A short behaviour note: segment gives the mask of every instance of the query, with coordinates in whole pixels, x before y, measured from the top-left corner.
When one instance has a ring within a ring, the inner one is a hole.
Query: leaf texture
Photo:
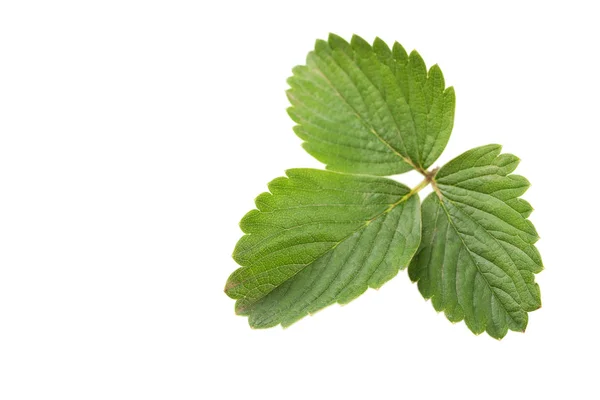
[[[288,326],[303,317],[334,303],[347,303],[360,295],[369,287],[378,288],[408,265],[420,242],[420,208],[418,196],[412,194],[406,186],[391,180],[379,177],[350,175],[311,169],[293,169],[286,171],[287,177],[277,178],[268,184],[270,193],[263,193],[256,198],[257,209],[251,211],[242,219],[240,226],[245,234],[238,242],[233,255],[236,262],[242,266],[229,277],[225,291],[231,297],[236,299],[236,313],[249,316],[249,324],[257,329],[279,325]]]
[[[409,266],[409,277],[418,283],[418,287],[423,296],[431,301],[436,311],[444,311],[447,318],[454,323],[464,319],[467,326],[476,334],[485,331],[494,338],[503,338],[509,330],[524,331],[528,321],[528,313],[541,307],[540,290],[533,276],[543,269],[541,258],[534,244],[539,239],[533,224],[527,219],[533,208],[524,200],[519,198],[531,184],[524,177],[510,174],[519,163],[519,159],[512,154],[501,154],[501,145],[489,145],[472,149],[459,156],[440,169],[435,177],[436,191],[427,197],[422,204],[422,242],[417,253]]]
[[[372,46],[358,36],[353,36],[350,43],[332,33],[327,41],[319,40],[307,57],[306,65],[294,68],[292,77],[288,80],[290,87],[287,93],[292,106],[288,110],[289,115],[298,125],[294,127],[296,134],[304,141],[303,146],[309,153],[335,171],[383,176],[402,173],[412,169],[425,170],[436,160],[445,148],[453,126],[455,99],[453,87],[446,88],[441,70],[436,64],[427,71],[424,61],[415,50],[408,55],[400,43],[394,43],[391,50],[381,39],[376,39]]]

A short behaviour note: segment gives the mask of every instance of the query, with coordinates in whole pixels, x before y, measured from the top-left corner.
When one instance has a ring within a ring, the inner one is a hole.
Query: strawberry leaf
[[[236,300],[236,313],[249,316],[249,324],[257,329],[280,325],[287,326],[307,315],[334,303],[347,303],[361,294],[369,287],[378,288],[407,266],[420,241],[420,209],[418,197],[402,184],[384,178],[349,175],[310,169],[293,169],[286,172],[287,177],[277,178],[268,185],[270,193],[264,193],[256,198],[257,210],[250,211],[242,220],[240,225],[245,234],[237,244],[233,257],[242,266],[231,275],[226,286],[226,293]]]
[[[511,154],[500,154],[501,145],[489,145],[472,149],[451,161],[439,170],[434,181],[436,191],[423,200],[422,209],[423,228],[421,245],[409,268],[409,277],[418,283],[418,288],[424,297],[431,300],[436,311],[444,311],[450,321],[457,322],[464,319],[469,329],[478,334],[485,331],[494,338],[503,338],[509,330],[524,331],[527,325],[529,312],[541,307],[539,286],[534,282],[534,274],[542,270],[542,261],[534,244],[539,238],[533,225],[527,218],[532,210],[531,205],[519,197],[529,188],[529,182],[522,176],[509,174],[518,166],[519,159]]]
[[[416,51],[407,54],[403,47],[396,42],[391,50],[381,39],[376,39],[372,47],[360,37],[354,36],[349,44],[337,35],[330,35],[328,41],[317,40],[314,51],[308,54],[306,65],[294,68],[293,75],[288,81],[291,87],[287,93],[292,106],[287,112],[298,125],[294,129],[297,135],[304,140],[303,146],[309,153],[335,171],[376,175],[391,175],[405,172],[411,169],[423,171],[437,159],[447,144],[453,125],[455,100],[453,88],[446,88],[441,70],[436,64],[427,71],[424,61]]]

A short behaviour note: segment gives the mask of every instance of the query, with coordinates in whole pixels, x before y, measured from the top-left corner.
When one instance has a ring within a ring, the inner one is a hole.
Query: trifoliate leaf
[[[420,210],[418,196],[401,184],[385,178],[350,175],[310,169],[294,169],[286,171],[287,177],[276,178],[268,186],[270,192],[259,195],[256,200],[257,210],[250,211],[239,224],[246,235],[239,240],[233,255],[236,262],[242,266],[229,277],[225,290],[230,297],[236,299],[236,313],[249,316],[249,324],[257,329],[280,325],[286,326],[333,303],[346,303],[359,296],[369,287],[378,288],[398,273],[399,269],[407,266],[420,242]]]
[[[532,210],[530,204],[519,198],[529,188],[529,182],[522,176],[509,174],[517,167],[520,159],[510,154],[501,154],[501,145],[489,145],[469,150],[440,169],[434,179],[435,191],[423,201],[422,208],[423,232],[420,248],[409,266],[409,275],[413,281],[417,281],[419,290],[426,299],[430,299],[436,311],[443,311],[450,321],[457,322],[464,319],[466,324],[476,334],[485,331],[494,338],[502,338],[509,330],[524,331],[528,321],[528,312],[538,309],[541,305],[539,286],[534,281],[534,274],[542,270],[542,261],[534,244],[539,238],[533,225],[527,218]]]
[[[391,50],[381,39],[376,39],[372,47],[359,36],[353,36],[350,44],[336,35],[330,35],[328,41],[317,40],[314,51],[308,54],[306,65],[294,68],[293,75],[288,81],[291,87],[287,93],[292,106],[288,111],[293,120],[298,124],[294,129],[298,136],[304,140],[303,146],[309,153],[335,171],[385,176],[402,173],[414,168],[423,172],[439,157],[446,145],[453,126],[455,100],[453,87],[446,88],[441,70],[436,64],[427,71],[424,61],[416,51],[407,54],[403,47],[396,42]]]

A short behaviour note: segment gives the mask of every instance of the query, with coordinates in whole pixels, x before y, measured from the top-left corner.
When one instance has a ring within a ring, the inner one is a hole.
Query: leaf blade
[[[535,283],[534,275],[542,270],[543,266],[539,253],[534,245],[539,237],[528,217],[527,202],[516,202],[530,185],[524,177],[509,174],[517,167],[518,159],[511,155],[500,155],[501,147],[497,145],[488,145],[469,150],[443,166],[435,177],[436,191],[426,198],[422,205],[423,225],[423,238],[420,247],[409,268],[409,275],[412,281],[417,283],[420,291],[425,298],[431,298],[436,311],[444,311],[449,320],[456,322],[464,319],[468,327],[476,334],[487,331],[490,336],[500,339],[505,336],[508,330],[524,331],[528,321],[528,313],[542,307],[539,286]]]
[[[402,173],[412,169],[425,170],[437,159],[445,147],[452,129],[454,114],[454,91],[450,88],[444,89],[445,83],[440,69],[436,66],[427,71],[423,60],[414,50],[409,56],[397,42],[392,50],[378,37],[372,46],[355,34],[349,43],[338,36],[331,34],[328,41],[318,40],[313,51],[309,52],[306,65],[294,68],[292,76],[288,80],[290,87],[287,93],[291,106],[287,111],[298,125],[294,130],[304,142],[303,147],[313,156],[327,165],[327,169],[343,172],[384,176]]]
[[[244,217],[240,225],[246,234],[239,240],[233,258],[242,266],[231,275],[226,286],[226,293],[236,300],[236,313],[249,316],[250,325],[257,328],[271,327],[280,324],[287,326],[305,316],[334,303],[347,303],[362,294],[368,287],[377,288],[396,275],[399,269],[407,266],[420,241],[420,215],[418,197],[409,194],[409,189],[395,181],[371,176],[355,176],[309,169],[296,169],[286,171],[287,178],[277,178],[269,184],[270,193],[257,196],[257,208]]]

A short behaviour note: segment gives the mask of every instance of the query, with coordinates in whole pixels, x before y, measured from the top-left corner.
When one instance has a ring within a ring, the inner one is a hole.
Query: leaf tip
[[[297,105],[297,100],[295,96],[293,88],[289,88],[285,93],[288,100],[292,105],[291,107],[293,107],[296,103]],[[288,78],[288,84],[290,83]]]
[[[224,288],[224,293],[233,298],[231,293],[229,292],[233,289],[239,285],[239,282],[234,282],[231,278],[229,279],[228,279]]]
[[[350,44],[344,39],[336,34],[330,33],[328,38],[328,42],[330,47],[333,51],[340,51],[344,52],[347,56],[352,57],[352,48]]]
[[[345,41],[341,36],[336,34],[332,32],[331,31],[328,35],[328,41],[341,41],[345,42]]]
[[[350,45],[349,44],[345,39],[338,35],[334,33],[329,33],[328,38],[328,42],[332,48],[341,47],[347,47]]]
[[[358,54],[363,57],[368,57],[370,56],[372,52],[372,48],[370,44],[365,40],[361,37],[356,34],[352,36],[351,41],[350,43],[353,50]]]
[[[366,43],[368,46],[368,42],[362,38],[362,37],[357,34],[353,34],[351,38],[351,43],[357,42],[358,43]]]
[[[409,64],[411,64],[422,74],[426,74],[426,68],[425,63],[423,59],[419,53],[415,50],[412,50],[410,53],[408,58]]]
[[[237,300],[235,306],[235,314],[237,315],[244,316],[248,315],[246,312],[249,306],[247,303],[241,303],[241,300]],[[250,326],[254,328],[256,325],[249,319],[248,321]]]
[[[286,112],[288,115],[292,120],[294,122],[297,124],[301,124],[301,122],[297,116],[296,115],[296,107],[292,104],[286,108]],[[288,93],[292,90],[290,89],[286,91],[286,96],[290,102],[291,103],[292,98],[289,96],[293,97],[293,93]]]
[[[384,44],[387,48],[387,44],[378,36],[376,36],[374,40],[373,45],[384,46]]]
[[[448,102],[452,105],[451,110],[452,114],[454,111],[454,107],[456,100],[456,95],[455,90],[453,86],[448,86],[443,92],[444,100]]]
[[[314,52],[318,54],[320,52],[324,51],[328,53],[332,50],[331,49],[328,42],[322,39],[317,39],[315,42],[314,48]],[[310,57],[312,52],[310,53],[309,53],[308,57]]]
[[[506,328],[500,331],[496,331],[495,329],[490,329],[488,325],[488,327],[486,330],[489,336],[497,340],[497,341],[501,341],[506,335],[508,332],[508,328]]]
[[[408,57],[407,53],[403,46],[398,42],[397,41],[393,43],[392,51],[393,55],[396,60],[404,63],[405,62],[407,61]]]

